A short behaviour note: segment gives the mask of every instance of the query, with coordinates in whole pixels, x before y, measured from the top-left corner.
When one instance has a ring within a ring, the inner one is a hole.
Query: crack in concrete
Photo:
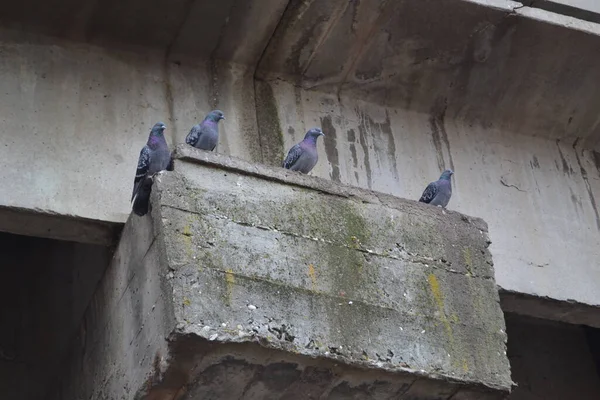
[[[409,252],[399,245],[396,246],[401,256],[384,253],[366,248],[359,242],[355,246],[320,238],[277,229],[272,227],[239,220],[235,220],[224,215],[212,214],[201,214],[195,211],[184,209],[170,205],[163,206],[179,211],[213,218],[217,220],[226,220],[237,225],[268,231],[279,233],[285,236],[296,238],[300,238],[322,243],[333,246],[357,251],[364,254],[381,258],[402,261],[414,264],[418,264],[438,270],[467,277],[476,278],[484,280],[491,280],[493,276],[477,275],[470,273],[466,274],[451,268],[444,267],[441,265],[449,265],[448,262],[442,259],[438,260],[431,257],[419,255],[418,253]]]
[[[598,231],[600,231],[600,213],[599,213],[595,197],[591,186],[588,178],[588,174],[581,161],[580,156],[578,152],[576,147],[580,139],[581,138],[577,138],[574,142],[572,147],[573,147],[578,164],[580,168],[580,172],[584,181],[590,202],[595,215],[595,218]],[[581,150],[583,155],[583,148],[582,150]]]
[[[511,188],[511,187],[516,189],[517,191],[526,193],[527,191],[522,189],[515,185],[511,184],[509,184],[506,182],[504,177],[501,177],[500,180],[500,182],[503,186]]]

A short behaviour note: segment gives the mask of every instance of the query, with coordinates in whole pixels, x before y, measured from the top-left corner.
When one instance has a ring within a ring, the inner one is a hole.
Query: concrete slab
[[[61,394],[65,398],[87,398],[92,391],[110,398],[132,398],[136,392],[149,399],[178,398],[299,398],[309,393],[328,399],[356,398],[449,399],[464,390],[477,392],[482,399],[503,397],[510,390],[511,382],[505,350],[506,334],[489,252],[486,224],[482,220],[385,195],[182,146],[177,148],[175,170],[157,177],[152,195],[152,211],[146,218],[131,217],[87,321],[88,333],[81,353],[72,355],[70,383]],[[224,379],[236,379],[235,384],[224,384]]]

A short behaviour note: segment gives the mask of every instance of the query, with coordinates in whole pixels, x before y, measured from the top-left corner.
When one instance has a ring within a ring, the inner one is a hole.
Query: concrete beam
[[[359,2],[318,0],[309,3],[293,0],[288,7],[261,61],[257,75],[263,80],[284,79],[310,90],[326,92],[338,97],[346,96],[386,106],[428,113],[443,110],[448,118],[534,136],[554,139],[581,138],[585,148],[600,149],[600,130],[593,104],[600,105],[600,96],[593,88],[600,75],[596,66],[600,61],[600,25],[537,9],[533,9],[516,2],[500,0],[488,1],[391,1],[372,0]]]
[[[55,214],[46,210],[33,210],[14,207],[0,207],[0,231],[21,235],[32,236],[106,246],[113,246],[116,242],[122,229],[122,224],[99,220],[95,220],[74,216]]]
[[[579,19],[596,23],[600,23],[600,4],[595,0],[522,0],[523,4],[531,7],[538,8]]]
[[[142,392],[151,399],[164,399],[177,393],[200,398],[212,392],[213,398],[242,399],[287,394],[293,399],[310,392],[328,399],[369,395],[373,398],[503,398],[512,386],[505,350],[506,333],[488,247],[487,226],[482,220],[381,194],[198,150],[184,145],[177,147],[175,171],[157,176],[152,194],[152,211],[146,218],[131,217],[125,227],[117,252],[99,291],[87,323],[86,349],[72,357],[70,382],[62,398],[88,398],[93,392],[112,398],[130,398]],[[236,384],[220,385],[220,380],[235,374]]]

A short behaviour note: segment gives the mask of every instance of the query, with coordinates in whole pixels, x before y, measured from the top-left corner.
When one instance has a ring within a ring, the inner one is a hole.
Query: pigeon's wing
[[[191,146],[195,147],[199,140],[202,133],[201,126],[199,125],[194,125],[186,137],[186,143]]]
[[[290,169],[296,162],[300,157],[302,153],[302,149],[299,144],[295,144],[289,151],[287,156],[283,162],[283,167],[287,169]]]
[[[419,202],[430,203],[436,195],[438,191],[438,187],[437,182],[431,182],[426,188],[423,193],[420,199],[419,198]]]
[[[150,149],[148,146],[144,146],[140,152],[136,173],[134,180],[134,186],[132,194],[132,200],[133,200],[140,182],[145,175],[148,171],[150,164]]]

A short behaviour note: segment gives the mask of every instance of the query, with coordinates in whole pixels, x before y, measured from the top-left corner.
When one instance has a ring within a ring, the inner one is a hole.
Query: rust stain
[[[449,160],[448,162],[451,169],[454,170],[454,166],[448,137],[445,126],[445,118],[448,105],[448,101],[446,97],[440,97],[435,102],[431,110],[429,119],[432,135],[432,140],[435,147],[439,171],[446,169],[442,145],[445,145]]]
[[[227,269],[225,273],[226,289],[226,300],[228,305],[231,305],[231,300],[233,288],[234,283],[235,285],[235,280],[234,276],[233,271],[232,269]]]
[[[463,359],[462,364],[463,371],[466,373],[469,371],[469,367],[466,359]]]
[[[452,328],[448,319],[445,313],[445,309],[443,295],[440,288],[439,282],[434,274],[430,273],[428,277],[428,282],[440,315],[440,319],[444,326],[447,334],[450,340],[453,340],[453,335]]]
[[[315,268],[313,264],[309,264],[308,267],[308,276],[309,276],[311,280],[312,288],[314,290],[316,286],[317,281],[316,278],[316,272]]]

